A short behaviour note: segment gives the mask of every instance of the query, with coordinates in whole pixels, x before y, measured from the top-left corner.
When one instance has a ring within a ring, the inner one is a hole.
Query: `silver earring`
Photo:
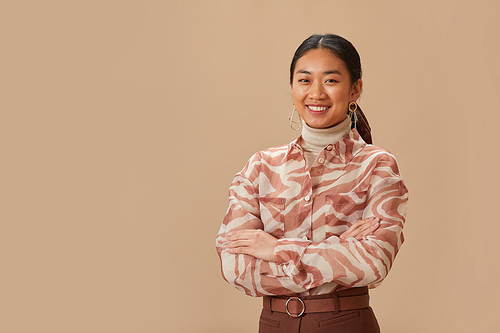
[[[355,128],[356,127],[357,119],[358,121],[357,116],[356,110],[357,112],[358,107],[357,103],[353,101],[354,102],[350,102],[348,108],[348,112],[351,119],[351,128]]]
[[[291,114],[289,117],[290,127],[293,129],[291,130],[298,131],[300,128],[301,130],[302,124],[301,118],[300,116],[296,110],[295,105]],[[294,114],[296,113],[296,111],[299,119],[300,120],[293,120]],[[293,124],[298,124],[296,123],[300,124],[299,127],[294,128]]]

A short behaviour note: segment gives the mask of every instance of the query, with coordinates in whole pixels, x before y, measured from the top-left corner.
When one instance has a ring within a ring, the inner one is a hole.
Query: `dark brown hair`
[[[290,68],[290,85],[293,81],[294,72],[297,61],[307,52],[314,49],[324,48],[332,52],[332,53],[343,61],[350,75],[350,80],[352,84],[356,83],[361,78],[362,74],[360,57],[356,49],[349,41],[342,37],[334,34],[326,34],[324,35],[316,34],[309,37],[305,40],[302,43],[297,49],[293,57]]]

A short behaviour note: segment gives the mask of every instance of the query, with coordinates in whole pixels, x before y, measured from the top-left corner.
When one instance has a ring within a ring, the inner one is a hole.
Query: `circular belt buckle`
[[[294,297],[294,300],[298,300],[302,305],[303,309],[302,310],[299,314],[291,314],[289,311],[288,306],[289,302],[293,299],[292,298],[291,296],[286,302],[285,305],[285,309],[288,315],[294,318],[297,318],[303,315],[305,311],[305,305],[302,299],[298,297]]]

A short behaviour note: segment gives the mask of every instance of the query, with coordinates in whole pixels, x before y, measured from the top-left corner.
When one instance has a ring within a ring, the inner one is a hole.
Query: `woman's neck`
[[[302,137],[305,142],[308,146],[312,146],[319,147],[319,149],[323,149],[325,147],[329,144],[334,144],[344,137],[350,130],[350,118],[346,117],[342,122],[334,126],[327,128],[321,129],[309,127],[303,120]]]
[[[309,170],[319,154],[324,148],[330,144],[333,145],[349,133],[351,122],[349,117],[346,117],[346,119],[337,125],[327,128],[321,129],[309,127],[303,120],[302,123],[302,137],[301,146],[304,152],[304,153]]]

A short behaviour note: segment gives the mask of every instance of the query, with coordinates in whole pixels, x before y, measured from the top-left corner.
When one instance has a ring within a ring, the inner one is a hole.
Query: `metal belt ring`
[[[288,306],[289,302],[293,299],[292,298],[291,296],[286,302],[285,305],[285,309],[288,315],[294,318],[297,318],[303,315],[305,311],[305,304],[302,299],[298,297],[294,297],[294,300],[298,300],[302,305],[303,309],[302,310],[298,315],[296,314],[291,314],[289,311]]]

